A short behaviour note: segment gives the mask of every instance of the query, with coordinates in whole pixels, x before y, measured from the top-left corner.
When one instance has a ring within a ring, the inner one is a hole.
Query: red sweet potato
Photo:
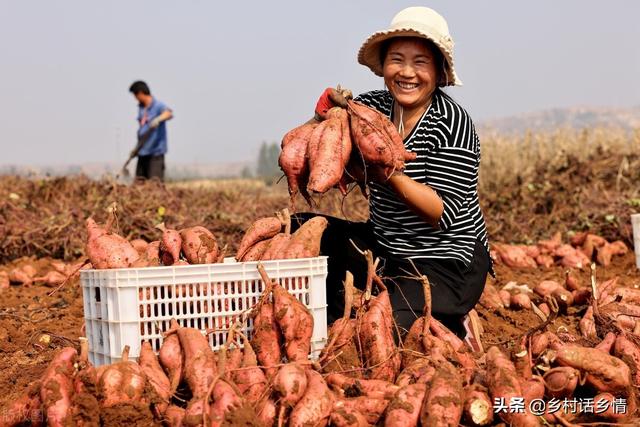
[[[215,236],[207,228],[200,226],[191,227],[182,229],[179,232],[182,241],[181,246],[182,251],[187,261],[191,264],[205,264],[214,263],[218,260],[219,248]]]
[[[433,426],[445,426],[456,427],[459,425],[463,411],[463,388],[462,379],[454,366],[450,364],[444,363],[439,366],[434,375],[425,395],[420,414],[421,425],[424,427]]]
[[[325,217],[317,216],[307,221],[298,228],[292,235],[289,243],[284,250],[282,258],[287,259],[314,257],[318,256],[320,252],[320,246],[322,235],[328,224]]]
[[[511,295],[509,291],[502,289],[501,289],[498,293],[503,306],[508,309],[511,305]]]
[[[279,402],[280,408],[279,415],[279,419],[283,418],[284,414],[288,409],[296,406],[304,394],[307,388],[308,382],[305,370],[302,366],[295,362],[291,362],[280,367],[273,379],[273,390],[279,397]]]
[[[546,394],[550,397],[561,399],[572,396],[575,389],[578,383],[580,372],[573,368],[568,366],[561,367],[556,367],[549,370],[543,375],[546,392]]]
[[[552,280],[544,280],[534,287],[533,291],[542,297],[545,297],[552,294],[557,288],[562,286],[556,281]]]
[[[553,252],[556,248],[562,244],[562,235],[560,232],[556,232],[551,239],[547,240],[543,240],[539,241],[537,245],[541,250],[542,253],[548,253]]]
[[[267,379],[261,368],[257,366],[257,357],[249,341],[243,336],[244,341],[243,356],[242,362],[240,368],[232,372],[232,378],[246,402],[252,405],[258,404],[262,398],[266,397]]]
[[[309,164],[310,172],[307,190],[314,193],[324,193],[339,183],[343,170],[342,153],[342,124],[338,118],[329,118],[320,124],[311,134],[310,144],[315,150],[309,152]]]
[[[355,408],[340,406],[342,402],[334,405],[330,418],[330,425],[334,427],[368,427],[370,424],[362,413]]]
[[[326,378],[327,383],[330,387],[346,397],[355,397],[364,396],[377,399],[391,399],[399,389],[399,386],[384,380],[351,378],[346,375],[338,373],[328,374]]]
[[[0,290],[3,289],[9,288],[10,286],[10,282],[8,273],[5,271],[0,271]]]
[[[597,349],[584,347],[574,344],[560,345],[557,349],[554,361],[563,366],[569,366],[579,370],[587,374],[587,382],[600,391],[616,393],[628,393],[631,385],[631,375],[629,367],[620,359],[609,355]]]
[[[130,241],[130,243],[135,250],[141,255],[145,252],[148,245],[148,242],[143,239],[134,239]]]
[[[605,392],[597,394],[593,399],[594,405],[594,413],[596,413],[598,417],[616,422],[622,421],[629,417],[633,412],[627,407],[626,411],[616,410],[613,404],[616,398],[617,397],[610,393]]]
[[[302,177],[308,174],[307,149],[311,134],[318,124],[317,122],[310,122],[293,129],[284,135],[281,145],[281,152],[278,162],[288,181],[288,187],[292,200],[302,187],[306,192],[306,185],[300,186]]]
[[[512,398],[522,398],[522,391],[514,364],[496,347],[492,346],[487,350],[486,357],[486,381],[492,400],[504,398],[507,403]],[[509,423],[513,426],[521,426],[526,427],[539,425],[538,419],[529,412],[521,413],[508,413],[501,412],[500,416],[505,422]]]
[[[490,425],[493,421],[493,405],[486,388],[474,383],[466,388],[464,394],[464,403],[463,418],[467,425],[474,427],[478,427]]]
[[[483,292],[480,298],[479,304],[488,309],[495,310],[499,308],[503,308],[504,306],[502,299],[500,297],[498,290],[491,283],[487,283],[484,288]]]
[[[186,411],[184,421],[185,425],[199,425],[202,421],[204,417],[208,416],[210,410],[207,398],[209,389],[212,385],[215,379],[217,371],[215,356],[212,351],[207,340],[199,330],[187,327],[177,329],[177,334],[179,338],[184,357],[184,370],[183,374],[191,392],[193,397],[189,402]]]
[[[140,402],[142,401],[146,383],[146,379],[141,367],[137,363],[128,360],[129,346],[125,346],[122,355],[122,361],[107,366],[99,377],[98,384],[98,393],[103,407],[107,408],[124,403]]]
[[[389,427],[417,426],[420,418],[420,414],[424,398],[428,388],[427,384],[422,383],[418,383],[405,386],[399,389],[389,404],[386,411],[384,426]]]
[[[218,379],[213,387],[212,393],[213,403],[211,404],[209,414],[210,422],[209,426],[214,427],[219,427],[224,424],[226,415],[230,412],[241,407],[243,403],[240,397],[229,383],[222,379]]]
[[[236,260],[240,261],[248,250],[257,243],[263,240],[270,239],[281,231],[282,225],[281,221],[276,217],[267,217],[256,220],[245,233],[241,241],[236,254]]]
[[[274,367],[281,362],[282,356],[281,346],[282,344],[282,335],[275,318],[273,302],[269,298],[271,288],[269,284],[265,290],[258,305],[254,308],[255,312],[255,316],[253,322],[254,328],[251,341],[252,349],[254,347],[259,364],[264,367],[267,377],[271,379],[278,369]]]
[[[183,427],[183,422],[185,415],[185,409],[181,407],[171,404],[167,409],[164,414],[164,418],[165,424],[169,427]]]
[[[513,245],[499,244],[494,244],[493,247],[498,253],[501,259],[508,267],[515,268],[537,268],[537,264],[534,259],[529,256],[526,252],[519,247]]]
[[[43,276],[33,278],[33,282],[42,282],[46,286],[53,287],[59,285],[67,279],[67,276],[57,271],[52,270],[48,272]]]
[[[71,399],[73,395],[73,377],[75,373],[75,369],[74,365],[77,358],[77,352],[74,348],[66,347],[57,353],[47,368],[41,380],[40,394],[40,398],[42,402],[43,411],[46,415],[47,421],[49,426],[65,426],[71,405]]]
[[[158,359],[151,345],[148,341],[144,341],[141,346],[138,362],[147,378],[147,380],[154,391],[156,395],[152,401],[157,416],[160,417],[166,410],[169,404],[172,394],[170,382],[159,363]]]
[[[279,233],[269,240],[269,243],[260,258],[262,260],[268,260],[281,259],[283,255],[284,250],[289,244],[291,237],[291,218],[288,209],[283,209],[282,214],[278,213],[278,216],[284,224],[285,226],[284,232]]]
[[[340,398],[335,400],[333,408],[334,411],[343,409],[348,412],[358,411],[365,417],[367,422],[371,425],[376,425],[381,418],[389,404],[390,400],[384,399],[379,399],[363,396],[362,397],[348,398]]]
[[[304,394],[292,411],[289,420],[289,426],[297,426],[301,427],[308,426],[323,426],[327,424],[330,416],[333,402],[333,398],[326,383],[321,374],[311,369],[306,369],[307,382],[307,386]]]
[[[134,263],[132,263],[132,267],[143,267],[160,266],[160,241],[153,241],[147,245],[146,249]]]
[[[182,246],[182,239],[179,232],[174,229],[167,228],[163,222],[157,226],[162,232],[159,249],[160,253],[160,258],[163,265],[174,265],[180,258],[180,254]]]
[[[90,392],[88,390],[94,390],[97,384],[98,379],[95,367],[89,362],[88,358],[89,346],[87,338],[83,337],[79,337],[80,345],[80,353],[76,362],[77,372],[74,378],[74,392],[77,394]]]
[[[589,306],[586,311],[582,318],[579,322],[579,328],[582,336],[589,339],[593,339],[597,338],[597,334],[595,326],[595,322],[593,314],[593,307]]]
[[[138,253],[126,239],[114,233],[109,233],[104,229],[109,227],[110,221],[105,228],[98,226],[92,218],[87,218],[86,223],[88,238],[86,246],[86,252],[93,267],[97,269],[120,268],[127,268],[139,258]]]
[[[616,341],[617,335],[613,332],[608,332],[605,336],[600,343],[597,344],[594,348],[598,349],[605,352],[605,353],[610,354]]]
[[[171,394],[174,394],[183,378],[184,355],[177,332],[180,326],[175,319],[171,319],[170,332],[166,333],[158,355],[160,363],[167,373],[170,384],[170,388]]]
[[[424,358],[416,359],[399,374],[396,380],[396,384],[400,387],[415,383],[430,383],[433,376],[435,374],[436,368],[429,358]]]
[[[340,121],[341,127],[342,145],[341,149],[342,159],[342,169],[344,170],[347,166],[351,157],[352,146],[351,134],[348,111],[344,108],[331,108],[328,113],[328,118],[336,118]]]
[[[345,372],[348,376],[355,377],[361,377],[361,362],[357,350],[355,339],[356,320],[350,318],[353,302],[353,275],[347,270],[345,280],[343,283],[345,291],[345,301],[343,317],[335,321],[331,326],[328,333],[328,342],[323,349],[319,357],[320,363],[324,363],[323,370],[325,373],[338,372]]]
[[[623,334],[621,334],[616,338],[613,350],[614,355],[624,361],[630,369],[632,377],[633,383],[636,387],[640,385],[640,348]]]
[[[256,243],[247,250],[243,256],[239,261],[244,262],[256,261],[261,260],[265,252],[271,243],[271,239],[267,239]]]
[[[311,339],[313,332],[313,326],[314,322],[313,317],[309,310],[296,298],[290,294],[278,284],[274,284],[272,289],[274,304],[274,314],[276,321],[282,332],[285,344],[285,353],[289,361],[303,361],[308,359],[311,348]]]
[[[10,403],[3,412],[0,418],[0,427],[17,427],[27,425],[34,427],[39,427],[43,426],[44,416],[42,412],[42,403],[40,397],[40,382],[33,382],[22,396]]]
[[[276,405],[274,401],[270,398],[261,401],[256,408],[257,419],[260,424],[265,427],[271,427],[275,422],[277,415]]]

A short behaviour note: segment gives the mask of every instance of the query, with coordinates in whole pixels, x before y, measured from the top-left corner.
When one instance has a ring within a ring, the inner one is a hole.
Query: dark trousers
[[[370,223],[352,222],[337,218],[323,215],[328,221],[328,226],[323,235],[321,242],[321,254],[328,256],[327,298],[328,310],[327,310],[329,324],[343,316],[344,304],[344,291],[342,283],[347,270],[353,274],[356,287],[362,288],[366,281],[367,267],[365,258],[354,248],[354,244],[361,250],[370,249],[376,257],[380,258],[380,267],[389,291],[395,321],[401,329],[408,330],[416,319],[422,315],[425,301],[421,282],[409,277],[418,275],[407,258],[390,254],[378,245]],[[475,306],[483,291],[487,275],[491,265],[489,253],[481,242],[476,241],[472,263],[466,267],[463,262],[452,259],[417,259],[412,261],[421,274],[427,276],[431,285],[432,315],[461,337],[465,334],[461,319]],[[307,220],[317,214],[301,213],[292,216],[292,231]]]
[[[161,181],[164,181],[165,164],[164,155],[158,155],[154,156],[151,155],[147,156],[138,156],[136,168],[136,179],[146,179],[157,178]]]

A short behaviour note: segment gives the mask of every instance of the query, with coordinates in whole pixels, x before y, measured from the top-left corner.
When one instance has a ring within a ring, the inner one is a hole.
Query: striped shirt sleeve
[[[479,158],[477,150],[477,142],[472,122],[464,111],[449,111],[448,120],[444,120],[438,123],[435,134],[438,140],[437,149],[428,160],[426,167],[426,183],[434,189],[442,199],[444,209],[438,225],[441,230],[445,230],[454,224],[477,185],[477,178]]]

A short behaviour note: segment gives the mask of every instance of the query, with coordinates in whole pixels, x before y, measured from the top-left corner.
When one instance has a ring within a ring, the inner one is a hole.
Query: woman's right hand
[[[338,85],[338,88],[326,88],[318,100],[315,109],[315,116],[317,120],[324,120],[328,111],[332,108],[338,106],[343,108],[347,108],[347,100],[354,98],[350,90],[342,88]]]

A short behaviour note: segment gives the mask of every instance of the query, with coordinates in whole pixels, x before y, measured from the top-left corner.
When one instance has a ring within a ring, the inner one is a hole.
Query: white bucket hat
[[[358,62],[368,67],[378,76],[383,76],[380,52],[382,42],[395,37],[418,37],[427,39],[434,43],[443,55],[446,61],[446,82],[441,83],[440,86],[454,85],[461,86],[462,82],[457,76],[454,68],[453,51],[454,42],[449,33],[447,22],[442,16],[432,9],[425,7],[408,7],[395,15],[391,22],[389,29],[376,32],[367,39],[360,48],[358,55]]]

